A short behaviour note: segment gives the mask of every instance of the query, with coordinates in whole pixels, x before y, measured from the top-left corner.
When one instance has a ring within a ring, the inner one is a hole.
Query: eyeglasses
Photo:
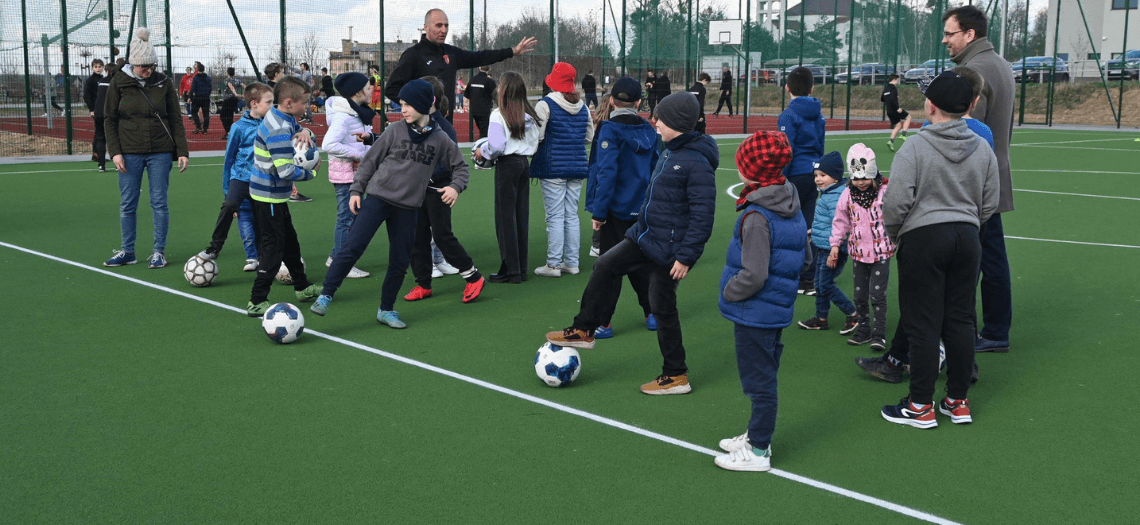
[[[943,32],[944,38],[948,38],[956,34],[961,33],[963,33],[967,30],[958,30],[960,31],[949,32],[945,31]]]
[[[154,70],[156,66],[156,64],[148,64],[144,65],[138,65],[137,67],[144,69],[147,69]]]

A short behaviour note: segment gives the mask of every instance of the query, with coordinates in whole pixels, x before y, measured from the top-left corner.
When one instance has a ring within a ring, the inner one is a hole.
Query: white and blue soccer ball
[[[581,367],[581,361],[579,353],[575,348],[560,346],[547,342],[538,349],[535,358],[535,371],[539,378],[549,386],[554,387],[562,387],[567,385],[577,378]]]
[[[262,326],[267,336],[276,343],[285,344],[295,342],[304,332],[304,317],[297,307],[289,303],[282,302],[273,305],[265,312],[262,322]]]
[[[189,283],[196,287],[205,287],[210,285],[216,277],[218,270],[216,263],[212,260],[205,260],[195,255],[190,258],[184,265],[184,276]]]
[[[486,147],[488,139],[485,137],[477,140],[473,145],[471,150],[472,152],[472,165],[477,169],[492,169],[497,161],[484,157],[480,159],[475,156],[475,150],[480,149],[486,155]]]
[[[317,148],[311,147],[311,143],[306,140],[294,141],[294,152],[293,161],[296,166],[307,171],[315,169],[320,160],[320,156]]]

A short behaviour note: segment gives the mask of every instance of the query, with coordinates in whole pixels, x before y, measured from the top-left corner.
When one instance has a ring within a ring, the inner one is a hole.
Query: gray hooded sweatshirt
[[[958,54],[951,58],[958,65],[968,67],[978,73],[985,81],[978,103],[970,115],[991,128],[994,138],[994,148],[998,161],[1001,185],[999,206],[996,213],[1004,213],[1014,210],[1009,152],[1014,119],[1015,99],[1015,82],[1010,64],[998,55],[987,38],[983,37],[971,42]]]
[[[771,236],[769,224],[766,218],[761,213],[754,213],[747,216],[741,226],[741,237],[748,242],[742,242],[741,265],[742,269],[727,282],[723,291],[724,298],[729,301],[742,301],[754,295],[762,289],[767,279],[771,253]],[[784,218],[789,218],[800,212],[799,198],[795,186],[788,182],[783,184],[761,187],[750,193],[746,197],[749,202],[763,207]],[[804,268],[810,266],[812,259],[810,236],[805,236],[805,255]]]
[[[910,140],[904,143],[892,162],[889,183],[883,199],[883,221],[888,237],[897,244],[901,236],[911,230],[933,224],[963,222],[979,226],[998,210],[1000,179],[997,158],[984,139],[973,133],[961,118],[924,127]]]

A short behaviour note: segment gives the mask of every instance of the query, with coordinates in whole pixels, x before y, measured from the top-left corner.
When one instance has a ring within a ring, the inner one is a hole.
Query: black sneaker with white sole
[[[827,319],[817,317],[813,317],[797,323],[801,329],[810,330],[829,330],[829,325]]]
[[[900,383],[902,379],[903,368],[892,364],[884,355],[877,357],[856,357],[855,360],[858,366],[871,375],[881,380],[892,383]]]
[[[857,314],[847,315],[843,328],[838,332],[842,335],[848,335],[855,331],[860,325],[860,319]]]

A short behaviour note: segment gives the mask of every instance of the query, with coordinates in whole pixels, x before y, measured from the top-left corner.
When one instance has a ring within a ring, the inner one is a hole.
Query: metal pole
[[[469,0],[470,17],[469,26],[469,44],[471,50],[475,50],[474,19],[475,15],[474,0]],[[474,142],[474,120],[468,113],[468,140]],[[469,68],[468,75],[468,85],[471,81],[471,80],[475,74],[475,68]],[[452,113],[454,114],[456,108],[452,108]],[[382,4],[384,0],[380,0]]]
[[[556,62],[556,53],[557,55],[555,36],[555,0],[550,0],[550,14],[549,16],[550,20],[551,56],[551,70]]]
[[[850,130],[851,83],[852,79],[852,65],[854,41],[853,40],[855,15],[855,0],[851,0],[850,5],[849,31],[848,42],[848,63],[846,87],[846,103],[845,130]]]
[[[1077,4],[1086,30],[1086,34],[1089,38],[1093,53],[1096,58],[1098,72],[1101,72],[1101,81],[1106,93],[1106,97],[1109,102],[1111,111],[1119,126],[1120,120],[1115,105],[1114,101],[1111,100],[1111,94],[1108,86],[1106,74],[1107,67],[1104,69],[1101,68],[1100,52],[1096,49],[1096,43],[1093,39],[1087,22],[1087,18],[1084,12],[1082,0],[1077,0]]]
[[[72,83],[70,78],[69,47],[67,15],[67,0],[61,0],[60,5],[61,27],[62,36],[61,41],[62,60],[64,85],[64,109],[66,124],[67,155],[73,154],[73,129],[72,125],[71,88]]]
[[[1062,1],[1058,0],[1057,5],[1055,32],[1055,38],[1054,38],[1050,80],[1049,86],[1047,92],[1047,108],[1046,119],[1047,125],[1052,126],[1053,112],[1053,99],[1056,83],[1056,71],[1057,49],[1059,41],[1060,11]]]
[[[831,66],[832,70],[831,95],[830,106],[830,113],[829,118],[834,120],[835,96],[835,86],[834,77],[838,64],[838,49],[833,54],[833,58]],[[833,37],[838,33],[838,0],[834,0],[833,11],[834,22],[832,32]],[[826,67],[825,69],[825,80],[826,78]]]
[[[602,23],[601,39],[600,40],[601,48],[599,52],[600,54],[600,61],[599,76],[601,76],[603,88],[605,84],[606,71],[605,67],[606,49],[606,42],[607,38],[606,29],[606,20],[607,0],[602,0],[603,4],[601,13]]]
[[[23,42],[22,40],[24,64],[25,104],[27,131],[28,136],[33,134],[31,100],[32,96],[29,52],[28,51],[29,44],[27,30],[27,15],[26,0],[21,0],[21,13]]]
[[[146,0],[136,1],[135,4],[136,8],[138,11],[138,27],[149,27],[146,9]]]
[[[1125,8],[1125,14],[1124,33],[1122,45],[1121,64],[1121,73],[1119,93],[1117,128],[1120,129],[1123,118],[1123,103],[1124,81],[1124,68],[1126,63],[1127,53],[1127,34],[1129,23],[1129,14],[1132,9],[1130,0],[1126,0]]]
[[[744,76],[745,80],[745,98],[744,105],[741,112],[743,115],[743,124],[742,133],[748,133],[748,122],[751,103],[750,99],[751,93],[750,63],[751,55],[750,43],[751,23],[751,2],[749,1],[746,6],[746,14],[744,27],[745,29],[745,56],[744,60],[745,72]]]
[[[173,76],[172,37],[170,18],[170,0],[164,0],[164,18],[166,37],[166,50],[167,66],[166,75],[173,80]]]
[[[784,0],[781,6],[782,11],[780,15],[780,40],[777,48],[779,65],[779,82],[781,97],[781,110],[785,109],[786,105],[786,80],[787,68],[785,59],[782,53],[783,44],[786,39],[787,0]],[[748,82],[748,75],[746,71],[746,82]]]
[[[106,0],[109,29],[108,38],[109,36],[109,55],[110,59],[108,65],[115,62],[116,58],[115,52],[114,19],[114,15],[113,8],[114,0]]]
[[[1001,33],[1000,34],[999,54],[1004,60],[1005,54],[1005,48],[1007,37],[1007,32],[1005,29],[1007,25],[1006,19],[1008,16],[1008,0],[1002,0],[1002,12],[1001,19],[1002,23],[999,29]]]
[[[806,29],[805,22],[806,9],[805,8],[806,2],[802,0],[799,6],[801,13],[800,28],[800,45],[798,65],[802,67],[804,58],[805,48],[804,46]]]
[[[688,23],[686,37],[685,71],[685,87],[692,85],[691,79],[692,65],[691,61],[692,47],[692,10],[693,4],[692,0],[688,0]]]
[[[621,67],[622,71],[619,73],[623,76],[627,76],[626,61],[626,8],[626,0],[622,0],[622,8],[623,16],[621,20]]]
[[[1028,3],[1025,12],[1025,24],[1023,33],[1022,54],[1022,64],[1021,95],[1018,124],[1019,126],[1024,124],[1024,118],[1026,99],[1026,86],[1028,78],[1026,70],[1026,56],[1028,52],[1029,8]]]
[[[280,0],[279,3],[280,29],[280,53],[281,63],[283,67],[287,64],[287,51],[286,28],[286,0]]]
[[[263,80],[261,73],[258,69],[257,65],[245,35],[241,24],[234,8],[232,4],[232,0],[226,0],[229,9],[248,57],[254,70],[255,75],[259,81]]]

